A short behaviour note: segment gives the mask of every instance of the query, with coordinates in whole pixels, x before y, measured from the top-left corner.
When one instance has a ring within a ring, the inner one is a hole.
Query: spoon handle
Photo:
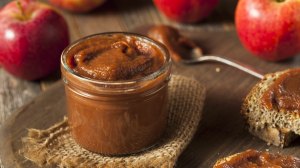
[[[201,56],[196,59],[190,60],[182,60],[183,63],[188,64],[192,64],[206,62],[208,61],[219,62],[236,68],[247,73],[260,79],[263,79],[264,77],[264,75],[260,72],[249,66],[234,60],[227,59],[217,56]]]

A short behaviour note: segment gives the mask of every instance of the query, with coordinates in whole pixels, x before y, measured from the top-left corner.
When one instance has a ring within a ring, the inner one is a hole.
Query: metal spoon
[[[162,25],[153,26],[148,29],[148,33],[147,33],[149,37],[158,41],[165,45],[168,49],[171,55],[172,59],[176,62],[180,62],[186,64],[190,64],[201,63],[210,61],[222,63],[236,68],[256,77],[261,79],[265,76],[263,74],[247,65],[239,62],[218,56],[208,55],[203,55],[202,49],[193,41],[190,39],[181,35],[177,29],[170,26]]]
[[[202,55],[202,51],[200,48],[196,47],[196,49],[195,47],[191,53],[191,56],[182,59],[178,62],[181,62],[185,64],[193,64],[207,62],[217,62],[222,63],[227,65],[238,69],[247,73],[260,79],[264,79],[264,75],[260,72],[252,67],[249,66],[243,63],[231,59],[220,57],[222,56],[206,55]]]

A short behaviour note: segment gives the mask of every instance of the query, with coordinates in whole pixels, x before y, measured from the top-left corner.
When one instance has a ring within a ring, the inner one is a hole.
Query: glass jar
[[[143,36],[130,33],[102,33],[83,38],[72,44],[64,50],[61,60],[61,69],[64,82],[67,103],[68,119],[72,136],[77,143],[82,147],[93,152],[109,155],[119,155],[135,153],[147,149],[156,143],[162,135],[166,129],[168,113],[167,106],[167,101],[168,83],[170,78],[171,60],[168,51],[162,44]],[[92,44],[93,40],[96,40],[102,36],[111,34],[119,34],[136,38],[140,42],[157,47],[163,56],[164,60],[163,66],[157,71],[149,75],[133,80],[111,81],[96,80],[84,77],[77,74],[68,66],[68,55],[74,54],[80,50],[84,44]]]

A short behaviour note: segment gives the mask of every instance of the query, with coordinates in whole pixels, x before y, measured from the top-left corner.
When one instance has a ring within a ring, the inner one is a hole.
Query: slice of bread
[[[251,149],[250,149],[243,152],[232,155],[218,160],[214,166],[213,168],[244,168],[265,167],[281,167],[296,168],[300,167],[300,160],[296,157],[277,154],[273,154],[268,152],[264,152],[258,151]]]
[[[288,110],[273,108],[275,109],[270,109],[265,106],[262,101],[262,97],[271,85],[282,75],[290,70],[283,71],[265,75],[264,79],[263,79],[253,87],[249,94],[246,97],[242,105],[241,112],[247,122],[247,126],[250,132],[251,133],[256,136],[270,144],[281,147],[288,146],[290,142],[300,135],[300,111],[286,111]]]

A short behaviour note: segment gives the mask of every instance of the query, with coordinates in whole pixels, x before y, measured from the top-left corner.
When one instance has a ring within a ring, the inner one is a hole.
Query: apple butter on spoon
[[[202,49],[193,41],[181,35],[178,30],[172,27],[163,25],[158,25],[160,26],[155,26],[149,29],[148,34],[149,37],[162,43],[167,47],[170,52],[172,59],[176,62],[180,62],[186,64],[192,64],[205,62],[210,61],[219,62],[236,68],[256,77],[263,80],[264,75],[253,68],[249,66],[234,60],[232,60],[218,56],[208,55],[203,55]]]
[[[168,49],[171,55],[172,59],[176,62],[178,62],[184,59],[192,59],[188,56],[203,55],[202,49],[195,43],[189,39],[181,35],[180,34],[177,29],[174,28],[169,26],[159,25],[160,26],[155,26],[151,28],[148,32],[148,36],[151,38],[156,40],[164,44]]]

